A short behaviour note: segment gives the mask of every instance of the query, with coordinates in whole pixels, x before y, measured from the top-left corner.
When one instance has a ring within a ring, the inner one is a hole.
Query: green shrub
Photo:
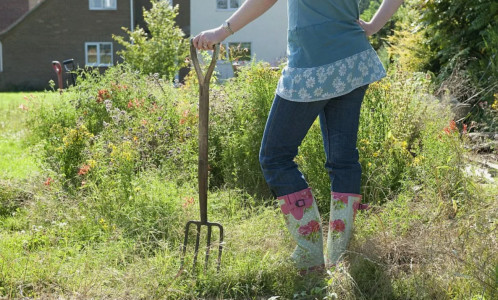
[[[144,17],[147,27],[150,32],[150,37],[144,29],[138,27],[132,31],[122,28],[129,36],[129,42],[120,36],[113,35],[113,38],[125,48],[117,53],[124,58],[125,63],[129,64],[135,69],[145,74],[151,74],[158,73],[165,76],[169,79],[173,79],[174,75],[184,66],[188,51],[187,42],[181,29],[175,24],[175,18],[178,13],[178,6],[173,8],[168,1],[164,1],[152,0],[152,8],[148,11],[144,9]]]

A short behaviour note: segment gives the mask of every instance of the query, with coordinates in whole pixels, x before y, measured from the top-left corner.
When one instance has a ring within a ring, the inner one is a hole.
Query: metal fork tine
[[[221,263],[221,259],[223,247],[223,241],[224,235],[223,226],[219,224],[215,224],[218,226],[220,233],[219,247],[218,256],[217,266],[217,270],[219,273]]]
[[[212,229],[211,226],[208,226],[207,229],[207,245],[205,261],[205,270],[207,270],[208,265],[209,255],[211,244],[211,233]]]
[[[186,252],[188,243],[188,235],[190,226],[192,222],[193,221],[188,221],[185,227],[185,235],[184,240],[183,247],[182,251],[181,264],[180,268],[183,269]]]
[[[193,268],[195,271],[195,268],[197,260],[198,253],[200,240],[201,226],[201,224],[196,223],[197,227],[196,240],[194,252]]]

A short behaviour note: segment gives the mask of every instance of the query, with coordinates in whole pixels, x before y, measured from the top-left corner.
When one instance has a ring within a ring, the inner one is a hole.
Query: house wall
[[[254,21],[238,32],[226,39],[226,42],[251,42],[252,54],[255,54],[257,60],[263,60],[275,65],[282,59],[286,57],[287,22],[287,13],[286,9],[287,1],[279,0],[272,8],[259,18]],[[191,19],[191,35],[195,35],[204,30],[213,28],[219,26],[235,12],[233,11],[221,11],[217,10],[216,5],[217,0],[191,0],[190,21]]]
[[[48,88],[48,81],[52,78],[57,84],[57,78],[51,63],[54,59],[61,62],[72,57],[81,68],[85,65],[85,42],[113,42],[113,59],[116,64],[120,58],[114,53],[121,49],[117,43],[113,41],[111,34],[125,35],[121,27],[130,27],[130,0],[117,0],[117,10],[89,10],[89,0],[46,0],[32,11],[18,24],[10,30],[0,36],[3,53],[3,72],[0,72],[0,90],[31,89],[41,89]]]
[[[190,4],[191,0],[173,0],[173,5],[178,5],[179,7],[179,12],[176,18],[176,22],[179,27],[183,30],[186,36],[190,36]]]

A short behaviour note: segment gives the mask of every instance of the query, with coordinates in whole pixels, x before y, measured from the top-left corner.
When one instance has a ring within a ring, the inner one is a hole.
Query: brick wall
[[[73,58],[82,68],[85,63],[85,42],[113,42],[114,64],[120,59],[114,52],[120,49],[118,44],[112,40],[112,34],[124,35],[121,27],[130,27],[130,0],[117,0],[117,10],[89,10],[89,0],[46,0],[32,11],[15,27],[0,36],[3,52],[3,72],[0,72],[0,90],[29,89],[41,89],[48,88],[48,82],[51,78],[57,83],[56,75],[51,66],[53,59],[61,62],[66,59]]]

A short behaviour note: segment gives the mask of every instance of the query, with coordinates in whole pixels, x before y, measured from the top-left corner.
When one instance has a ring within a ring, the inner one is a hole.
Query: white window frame
[[[215,0],[216,2],[216,10],[219,11],[234,11],[238,9],[242,4],[242,0],[237,0],[239,6],[235,8],[232,8],[231,5],[231,0],[225,0],[227,3],[227,8],[219,8],[218,5],[218,1],[221,1],[219,0]]]
[[[92,10],[117,10],[117,0],[93,0],[89,0],[89,9]],[[96,6],[95,3],[95,1],[99,1],[97,2],[101,5],[100,6]],[[106,5],[106,1],[107,2],[109,1],[109,5]]]
[[[3,72],[3,52],[2,43],[0,40],[0,72]]]
[[[108,67],[113,65],[113,43],[111,42],[85,42],[85,66],[96,67]],[[107,64],[102,64],[100,61],[100,49],[101,45],[110,45],[111,51],[111,62]],[[88,47],[90,46],[96,46],[97,48],[97,62],[95,63],[89,63],[88,60]]]

